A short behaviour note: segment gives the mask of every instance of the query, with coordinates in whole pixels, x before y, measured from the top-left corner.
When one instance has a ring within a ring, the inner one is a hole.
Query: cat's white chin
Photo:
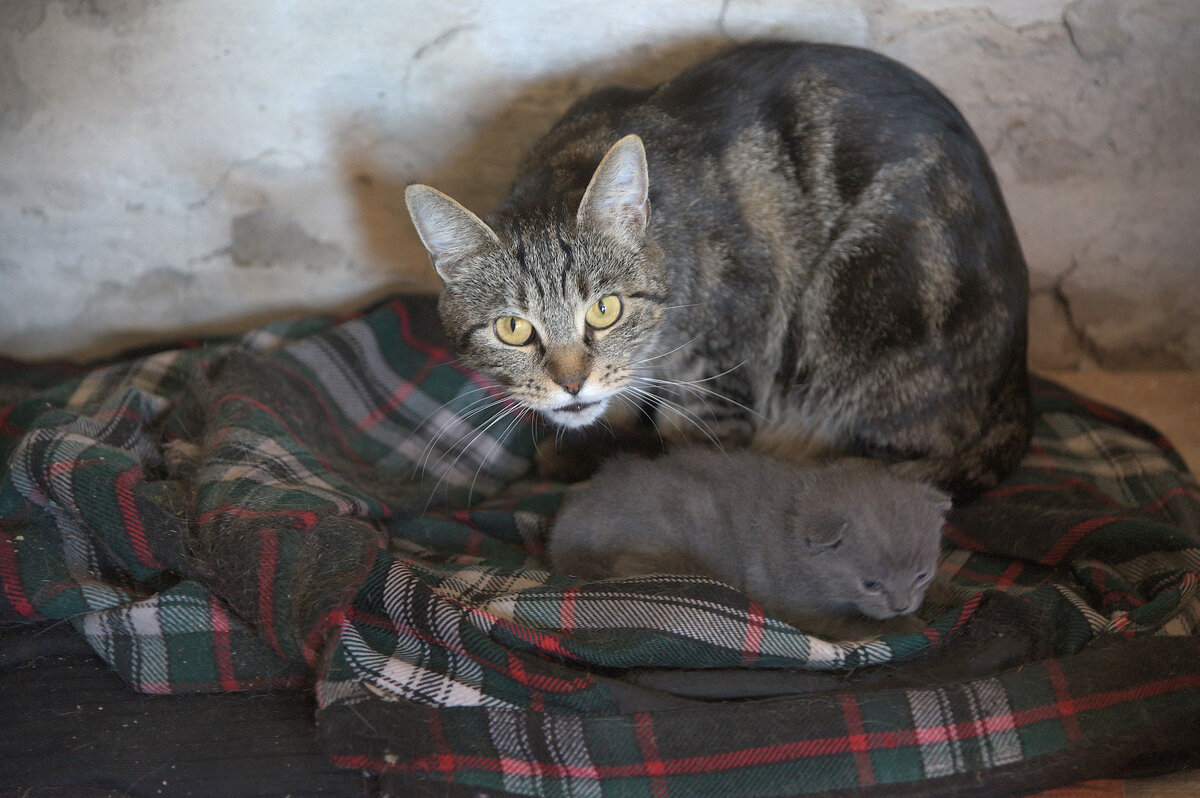
[[[607,397],[598,400],[578,402],[552,409],[544,408],[541,411],[544,416],[553,423],[566,428],[579,428],[587,426],[595,422],[603,413],[607,405]]]

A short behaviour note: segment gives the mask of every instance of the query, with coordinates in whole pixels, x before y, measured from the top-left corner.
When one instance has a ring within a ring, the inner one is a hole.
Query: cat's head
[[[834,466],[829,478],[793,513],[793,544],[800,557],[808,558],[808,570],[829,603],[879,620],[917,611],[937,570],[942,528],[952,502],[948,494],[927,484],[889,474],[883,467]]]
[[[614,145],[597,167],[578,207],[496,217],[490,226],[449,197],[427,186],[409,185],[405,196],[413,222],[444,284],[439,306],[442,320],[465,362],[502,384],[515,400],[565,427],[582,427],[598,419],[613,398],[629,386],[636,369],[652,352],[667,296],[666,274],[659,250],[647,236],[649,213],[647,163],[640,138],[628,135]]]

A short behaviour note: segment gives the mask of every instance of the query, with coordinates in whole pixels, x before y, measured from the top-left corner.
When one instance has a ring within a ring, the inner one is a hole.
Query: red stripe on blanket
[[[577,598],[581,588],[577,585],[568,588],[563,592],[559,616],[559,622],[560,628],[563,634],[568,634],[574,630],[574,618]]]
[[[746,634],[743,647],[742,665],[749,665],[756,661],[760,655],[765,622],[765,614],[763,608],[752,600],[747,607],[747,623]]]
[[[864,730],[861,711],[856,698],[853,694],[843,693],[841,697],[841,702],[848,733],[847,742],[851,751],[853,752],[860,785],[870,786],[876,783],[870,758],[868,752],[871,748]]]
[[[276,633],[274,613],[274,593],[279,547],[279,537],[275,530],[268,528],[262,528],[259,538],[260,542],[258,573],[258,588],[260,629],[269,644],[277,651],[282,651]]]
[[[209,600],[210,620],[212,625],[213,639],[213,654],[219,683],[224,690],[235,691],[242,688],[242,684],[237,680],[232,660],[231,631],[228,615],[217,596],[212,595]]]
[[[0,581],[3,585],[5,598],[17,613],[26,618],[37,621],[43,617],[38,613],[23,592],[19,565],[13,538],[8,532],[0,530]]]
[[[667,773],[666,766],[660,755],[654,735],[654,724],[652,716],[647,713],[638,713],[633,718],[634,730],[642,756],[642,764],[645,774],[650,777],[652,793],[657,798],[665,798],[668,794],[668,787],[664,777]]]
[[[123,527],[135,555],[142,565],[158,570],[163,569],[163,564],[156,558],[151,550],[144,526],[133,495],[133,485],[142,481],[143,473],[140,466],[135,466],[120,473],[115,480],[114,487],[118,506],[121,516]]]
[[[1097,529],[1116,521],[1123,520],[1120,516],[1104,516],[1094,518],[1076,525],[1066,532],[1044,556],[1039,558],[1038,562],[1045,565],[1058,565],[1083,538]]]
[[[203,513],[197,518],[197,523],[203,524],[208,523],[222,515],[229,515],[240,518],[272,518],[287,517],[299,520],[302,526],[300,531],[308,531],[320,519],[316,512],[309,510],[290,510],[282,508],[275,508],[264,510],[260,510],[233,504],[226,504]]]

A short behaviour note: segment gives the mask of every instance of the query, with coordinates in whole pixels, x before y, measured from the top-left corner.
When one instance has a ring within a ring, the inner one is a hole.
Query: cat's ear
[[[473,213],[445,194],[427,186],[415,184],[407,187],[405,191],[406,204],[415,227],[432,260],[434,267],[443,281],[450,282],[455,278],[464,259],[482,250],[499,246],[499,241],[494,231]]]
[[[849,524],[848,519],[836,513],[830,512],[806,514],[800,515],[798,532],[802,537],[808,552],[813,553],[827,550],[836,549],[841,543]]]
[[[927,486],[926,499],[937,514],[944,518],[951,511],[953,504],[953,500],[951,495],[934,486]]]
[[[585,192],[578,211],[577,222],[580,226],[591,226],[626,243],[637,244],[643,236],[649,219],[648,170],[645,149],[638,135],[628,135],[613,145],[601,161]]]

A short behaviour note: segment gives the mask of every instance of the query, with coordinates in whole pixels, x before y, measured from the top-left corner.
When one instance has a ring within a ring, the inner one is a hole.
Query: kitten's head
[[[577,210],[569,208],[497,217],[492,227],[450,198],[427,186],[409,186],[405,196],[414,224],[445,286],[438,306],[444,324],[465,361],[503,385],[515,400],[565,427],[580,427],[597,420],[611,400],[628,386],[636,368],[651,354],[667,296],[666,272],[658,249],[645,235],[649,215],[647,162],[640,138],[629,135],[615,144],[597,167]]]
[[[817,583],[807,587],[819,589],[832,605],[879,620],[914,612],[920,605],[938,566],[942,526],[952,501],[947,494],[923,482],[897,477],[879,466],[851,462],[824,468],[813,490],[806,492],[807,500],[797,505],[793,519],[793,544],[801,558],[807,558],[807,571]]]

